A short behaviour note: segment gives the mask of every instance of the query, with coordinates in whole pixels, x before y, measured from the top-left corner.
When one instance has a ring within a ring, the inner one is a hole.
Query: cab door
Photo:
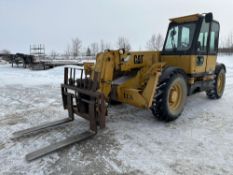
[[[197,47],[197,54],[194,59],[193,62],[194,68],[194,72],[197,73],[202,73],[206,72],[206,68],[208,57],[208,40],[209,35],[210,23],[206,23],[205,20],[203,20],[200,31],[198,37],[197,44],[196,49]]]
[[[206,72],[211,73],[213,73],[215,71],[217,56],[218,50],[219,36],[219,32],[220,28],[219,23],[218,23],[214,21],[211,24],[210,28],[209,41],[208,54],[206,68]]]

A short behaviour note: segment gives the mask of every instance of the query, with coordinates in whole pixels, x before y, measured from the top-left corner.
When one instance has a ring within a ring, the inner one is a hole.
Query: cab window
[[[219,24],[215,22],[212,22],[210,36],[209,52],[211,54],[217,54],[218,46],[219,30]]]
[[[210,23],[206,23],[205,20],[203,20],[200,32],[198,37],[197,48],[197,52],[200,53],[207,54],[207,50],[208,38]]]
[[[190,49],[192,44],[193,39],[196,26],[196,24],[194,23],[188,23],[186,24],[182,24],[174,25],[169,28],[168,35],[166,41],[164,50],[167,51],[186,51]]]

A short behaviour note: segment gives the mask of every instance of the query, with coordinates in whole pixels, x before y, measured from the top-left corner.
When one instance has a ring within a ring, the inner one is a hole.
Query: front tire
[[[187,87],[187,82],[185,76],[185,75],[178,71],[174,71],[165,81],[161,82],[160,83],[156,92],[154,100],[152,106],[152,112],[156,118],[160,120],[167,121],[172,121],[176,119],[180,116],[183,111],[185,102],[186,100],[188,88]]]
[[[224,92],[225,86],[225,73],[226,73],[225,69],[223,65],[218,65],[216,68],[215,74],[216,76],[213,82],[213,86],[209,89],[206,92],[208,98],[211,99],[220,99],[222,96]]]

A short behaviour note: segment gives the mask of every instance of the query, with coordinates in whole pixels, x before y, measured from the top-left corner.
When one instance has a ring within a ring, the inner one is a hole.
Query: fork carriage
[[[98,87],[98,81],[97,83],[98,75],[96,71],[92,80],[90,73],[83,71],[85,70],[78,68],[70,68],[66,67],[64,70],[64,82],[61,86],[63,105],[64,109],[68,110],[68,117],[60,120],[48,123],[43,124],[38,126],[23,130],[13,133],[14,138],[18,138],[26,135],[33,134],[49,129],[66,124],[66,123],[74,121],[75,114],[89,121],[90,125],[88,130],[78,135],[71,136],[64,140],[55,143],[35,151],[30,153],[26,155],[26,160],[30,161],[38,158],[62,148],[70,145],[76,143],[83,141],[97,134],[97,127],[104,128],[105,126],[106,107],[105,98],[104,94],[97,91]],[[76,78],[79,74],[80,72],[80,77]]]
[[[106,113],[106,107],[104,94],[97,91],[98,87],[98,83],[97,81],[98,77],[99,77],[97,72],[94,73],[93,81],[91,78],[91,75],[86,73],[83,69],[75,68],[70,68],[66,67],[64,71],[64,84],[61,85],[63,105],[64,109],[67,109],[71,118],[75,114],[76,114],[81,117],[82,117],[87,120],[90,121],[90,130],[97,132],[97,125],[101,126],[100,127],[100,128],[104,128],[106,119],[105,117]],[[78,73],[80,73],[80,78],[76,79],[77,78],[75,77],[79,75]]]

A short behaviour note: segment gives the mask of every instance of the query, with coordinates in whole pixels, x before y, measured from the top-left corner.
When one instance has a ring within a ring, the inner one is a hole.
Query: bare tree
[[[92,55],[94,55],[95,56],[99,51],[98,43],[92,43],[90,47]]]
[[[66,59],[69,59],[71,55],[71,49],[70,45],[67,45],[67,47],[64,55]]]
[[[227,37],[223,40],[221,40],[218,51],[219,51],[220,54],[224,54],[231,55],[233,54],[233,32],[229,33]]]
[[[155,50],[157,51],[161,50],[162,46],[163,46],[163,42],[164,40],[161,34],[153,34],[149,40],[148,39],[147,46],[146,44],[147,49],[151,50]]]
[[[146,48],[150,50],[156,50],[156,45],[155,47],[156,40],[156,36],[154,33],[148,41],[146,45]]]
[[[104,52],[106,50],[111,49],[111,44],[109,43],[105,43],[102,39],[100,42],[100,52]]]
[[[58,55],[59,57],[59,54],[55,51],[53,49],[50,54],[50,55],[52,59],[56,59]]]
[[[80,55],[80,51],[82,46],[82,43],[80,39],[78,38],[74,38],[76,39],[72,39],[72,55],[75,57]]]
[[[110,50],[111,48],[111,44],[109,43],[105,43],[105,50]]]
[[[91,56],[92,54],[91,49],[88,47],[86,51],[86,56]]]
[[[100,43],[100,50],[102,53],[105,49],[105,45],[103,40],[101,40]]]
[[[228,36],[226,42],[226,46],[225,47],[229,48],[233,47],[233,32],[231,32]]]
[[[3,50],[1,50],[0,53],[3,54],[10,54],[11,52],[9,50],[5,49]]]
[[[129,40],[125,37],[119,37],[116,44],[117,44],[117,48],[122,49],[126,49],[124,50],[128,51],[132,48],[131,47]]]

